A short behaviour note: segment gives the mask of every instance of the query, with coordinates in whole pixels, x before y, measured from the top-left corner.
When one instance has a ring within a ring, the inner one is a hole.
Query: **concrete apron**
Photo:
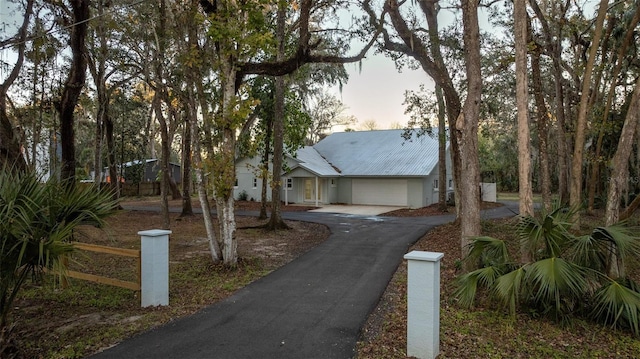
[[[396,210],[401,209],[406,207],[390,206],[384,206],[362,205],[323,205],[325,206],[316,209],[310,210],[307,212],[326,213],[348,214],[351,215],[374,216],[379,215]]]

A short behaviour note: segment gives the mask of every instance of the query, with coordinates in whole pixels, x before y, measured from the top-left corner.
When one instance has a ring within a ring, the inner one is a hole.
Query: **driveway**
[[[314,213],[326,213],[347,214],[352,215],[375,216],[407,207],[387,206],[361,205],[324,205],[322,207],[308,211]]]
[[[327,225],[331,231],[330,237],[324,242],[283,267],[243,288],[230,297],[203,310],[127,340],[95,356],[99,358],[347,358],[353,357],[360,329],[376,305],[407,249],[433,227],[451,221],[453,216],[402,218],[302,212],[289,212],[282,215],[287,219],[317,222]],[[508,216],[512,213],[505,208],[501,211],[493,211],[488,217]]]

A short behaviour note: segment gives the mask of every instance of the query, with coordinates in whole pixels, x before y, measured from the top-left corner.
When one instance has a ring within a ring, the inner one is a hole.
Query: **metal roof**
[[[294,166],[293,169],[297,167],[301,167],[319,176],[330,176],[337,177],[341,174],[333,167],[311,146],[306,146],[299,149],[296,153],[296,157],[290,157],[294,160],[298,162],[298,166]]]
[[[428,135],[418,137],[414,135],[410,140],[405,140],[402,136],[405,130],[381,130],[377,131],[363,131],[334,133],[328,136],[313,146],[317,153],[332,166],[338,169],[341,176],[425,176],[431,173],[438,162],[438,142],[437,137],[433,138]],[[305,151],[298,151],[298,158],[301,152],[309,152]]]

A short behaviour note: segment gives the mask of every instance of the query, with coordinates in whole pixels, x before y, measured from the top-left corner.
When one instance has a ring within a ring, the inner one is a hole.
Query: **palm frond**
[[[519,222],[516,226],[516,231],[522,244],[532,253],[542,252],[536,259],[559,256],[567,242],[571,237],[569,230],[572,224],[571,220],[572,210],[557,206],[549,213],[542,211],[539,216],[525,216],[521,217]]]
[[[639,322],[640,306],[640,293],[636,290],[624,285],[621,282],[612,280],[605,285],[596,292],[593,298],[594,306],[591,315],[596,319],[610,325],[615,328],[628,327],[636,335],[640,335],[640,326]]]
[[[503,240],[484,236],[473,238],[469,246],[469,251],[466,259],[464,260],[472,261],[472,263],[480,263],[481,266],[501,265],[510,262],[509,255],[506,244]]]
[[[59,259],[74,249],[68,242],[72,236],[74,228],[79,224],[89,222],[99,225],[105,217],[112,213],[114,206],[108,193],[101,192],[93,188],[73,190],[65,190],[54,180],[43,182],[40,177],[31,173],[17,173],[6,171],[0,171],[0,291],[0,324],[6,323],[7,314],[11,307],[11,303],[28,273],[39,273],[44,269],[59,265]]]
[[[535,301],[545,306],[551,306],[556,313],[561,313],[566,309],[563,304],[568,300],[582,298],[587,289],[586,270],[582,267],[558,257],[551,257],[551,258],[540,260],[531,264],[526,274],[526,280],[535,288],[533,294]]]
[[[574,263],[583,267],[587,267],[597,271],[603,272],[606,268],[607,254],[607,245],[601,241],[596,240],[592,235],[585,235],[581,236],[572,237],[569,243],[566,257]]]
[[[624,262],[629,256],[637,259],[640,258],[640,237],[636,235],[634,230],[624,225],[624,223],[621,223],[605,227],[598,227],[592,232],[591,236],[595,241],[608,242],[613,244],[619,258]]]
[[[492,294],[498,298],[504,305],[509,307],[510,316],[515,317],[517,307],[520,301],[520,295],[523,282],[525,278],[526,266],[522,266],[497,278],[492,288]]]

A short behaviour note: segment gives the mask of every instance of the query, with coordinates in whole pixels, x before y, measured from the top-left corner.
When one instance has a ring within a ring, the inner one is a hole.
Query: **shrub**
[[[100,191],[92,186],[68,189],[53,179],[42,183],[36,175],[28,173],[14,173],[4,168],[0,175],[0,358],[5,356],[11,348],[6,344],[10,342],[9,327],[9,313],[16,295],[27,278],[41,275],[46,268],[62,269],[60,258],[74,249],[70,243],[74,228],[81,224],[101,225],[105,217],[113,212],[115,206],[110,193]]]
[[[473,305],[479,289],[485,290],[488,297],[506,307],[513,316],[519,308],[548,317],[566,323],[576,315],[585,316],[612,327],[629,329],[636,335],[640,335],[639,321],[640,305],[640,287],[628,277],[612,278],[607,275],[612,250],[624,269],[625,261],[640,259],[640,241],[631,229],[622,224],[594,229],[590,235],[575,235],[570,231],[573,212],[565,208],[557,207],[549,213],[541,213],[538,217],[530,216],[522,217],[515,229],[520,239],[521,249],[530,252],[532,260],[527,263],[520,263],[512,259],[504,241],[488,237],[475,238],[470,245],[470,252],[466,260],[480,265],[478,269],[458,277],[456,295],[461,305],[468,307]]]

